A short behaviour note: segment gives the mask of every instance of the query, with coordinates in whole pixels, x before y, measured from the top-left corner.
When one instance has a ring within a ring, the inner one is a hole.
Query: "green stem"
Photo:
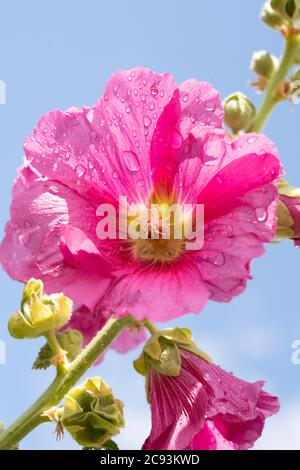
[[[281,82],[285,80],[290,70],[295,63],[295,59],[300,47],[300,34],[292,34],[287,38],[285,50],[278,69],[271,80],[266,91],[265,97],[257,114],[248,131],[251,132],[260,132],[264,127],[274,108],[282,99],[276,93]]]
[[[58,371],[62,373],[66,372],[67,369],[69,365],[67,360],[66,353],[61,347],[57,338],[55,330],[51,330],[44,335],[47,340],[50,347],[54,355],[54,358],[58,361],[56,365]]]
[[[155,334],[159,331],[158,330],[154,324],[147,319],[145,319],[143,323],[145,327],[149,331],[151,335]]]
[[[31,407],[8,428],[0,434],[0,450],[9,450],[14,448],[24,437],[41,423],[48,421],[47,417],[42,416],[42,413],[48,409],[59,404],[66,394],[106,349],[118,335],[122,330],[132,322],[132,317],[128,316],[120,319],[111,318],[104,327],[70,365],[67,369],[62,370],[58,369],[56,378],[49,387]]]

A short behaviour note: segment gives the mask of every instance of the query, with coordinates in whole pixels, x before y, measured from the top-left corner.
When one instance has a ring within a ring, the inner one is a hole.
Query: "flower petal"
[[[147,317],[151,320],[160,322],[167,321],[190,312],[199,313],[207,302],[209,295],[196,268],[187,265],[179,269],[153,271],[141,268],[136,271],[116,280],[111,286],[110,292],[107,293],[106,298],[105,308],[118,316],[123,316],[127,314],[133,314],[138,320],[142,320]]]
[[[207,397],[202,384],[191,374],[186,369],[182,368],[179,377],[172,377],[162,376],[152,369],[150,373],[150,399],[152,419],[152,428],[149,436],[143,446],[143,450],[181,450],[186,449],[199,429],[203,425],[204,421],[207,403]]]

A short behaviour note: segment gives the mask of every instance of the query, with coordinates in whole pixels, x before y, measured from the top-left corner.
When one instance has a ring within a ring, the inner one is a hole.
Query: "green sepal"
[[[61,347],[67,354],[67,358],[69,362],[72,362],[78,355],[82,350],[83,346],[83,337],[81,333],[77,330],[73,329],[67,329],[62,332],[57,333],[57,339]],[[53,353],[48,343],[46,343],[41,349],[32,367],[34,369],[45,369],[52,365],[51,360],[53,356]]]
[[[139,358],[134,361],[134,367],[136,371],[147,378],[149,375],[149,369],[152,368],[162,375],[171,376],[177,376],[180,374],[181,366],[181,361],[180,348],[185,349],[195,354],[208,362],[212,362],[212,359],[203,351],[198,348],[193,340],[191,331],[186,328],[175,328],[173,329],[167,329],[159,331],[153,334],[144,347],[143,351]]]

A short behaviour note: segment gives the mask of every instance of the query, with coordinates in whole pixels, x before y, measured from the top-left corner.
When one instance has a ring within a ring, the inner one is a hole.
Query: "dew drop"
[[[123,158],[126,165],[129,171],[135,172],[139,170],[140,168],[140,166],[138,158],[136,154],[137,153],[135,153],[131,151],[125,151],[123,154]]]
[[[266,220],[268,216],[267,210],[263,207],[262,207],[255,209],[255,212],[258,222],[262,222],[266,221]]]
[[[112,175],[114,179],[119,179],[119,178],[118,174],[115,170]]]
[[[205,106],[206,110],[210,112],[211,112],[215,111],[216,107],[215,105],[211,103],[207,103]]]
[[[130,114],[131,110],[129,106],[128,107],[127,106],[125,110],[127,114]]]
[[[147,128],[150,126],[152,121],[151,121],[150,117],[146,116],[144,119],[144,126]]]
[[[249,137],[247,140],[248,143],[250,144],[254,144],[256,142],[257,138],[258,137],[251,136],[253,137]]]
[[[185,103],[187,103],[189,99],[189,95],[187,94],[186,94],[182,97],[182,101]]]
[[[84,176],[84,175],[86,171],[86,170],[82,165],[78,165],[75,170],[77,176],[80,177]]]

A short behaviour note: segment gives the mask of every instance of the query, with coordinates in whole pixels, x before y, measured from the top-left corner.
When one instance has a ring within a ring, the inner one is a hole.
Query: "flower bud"
[[[169,376],[177,376],[180,374],[181,366],[181,362],[180,349],[185,349],[201,357],[211,363],[211,360],[207,354],[199,349],[197,347],[192,338],[191,330],[184,328],[175,328],[173,329],[167,329],[159,331],[153,334],[146,344],[140,357],[134,361],[134,368],[142,375],[148,375],[149,370],[152,368],[156,370],[159,374]]]
[[[300,16],[300,0],[271,0],[271,6],[275,12],[281,16],[283,18],[289,21],[292,20],[292,21],[297,20]]]
[[[87,380],[81,385],[70,390],[64,400],[63,412],[60,420],[65,429],[70,433],[76,442],[85,447],[101,447],[114,436],[120,433],[120,428],[124,426],[123,405],[121,401],[115,399],[111,388],[99,377],[94,377]]]
[[[258,51],[253,54],[251,63],[250,68],[259,76],[260,76],[270,79],[276,70],[278,66],[278,58],[265,51]]]
[[[224,110],[225,114],[224,119],[225,123],[228,127],[232,129],[233,133],[236,134],[242,130],[247,130],[251,124],[255,116],[256,111],[255,107],[245,95],[239,92],[231,95],[225,99],[224,104]]]
[[[18,339],[29,338],[35,338],[43,335],[50,330],[55,330],[59,329],[63,326],[70,320],[72,309],[72,301],[62,293],[58,294],[47,295],[43,293],[43,285],[42,281],[34,279],[30,279],[24,289],[20,309],[10,319],[8,323],[8,328],[11,336]]]
[[[271,0],[268,0],[264,5],[261,12],[261,19],[269,26],[273,28],[279,28],[282,26],[287,24],[287,23],[284,18],[273,9],[271,5]]]

